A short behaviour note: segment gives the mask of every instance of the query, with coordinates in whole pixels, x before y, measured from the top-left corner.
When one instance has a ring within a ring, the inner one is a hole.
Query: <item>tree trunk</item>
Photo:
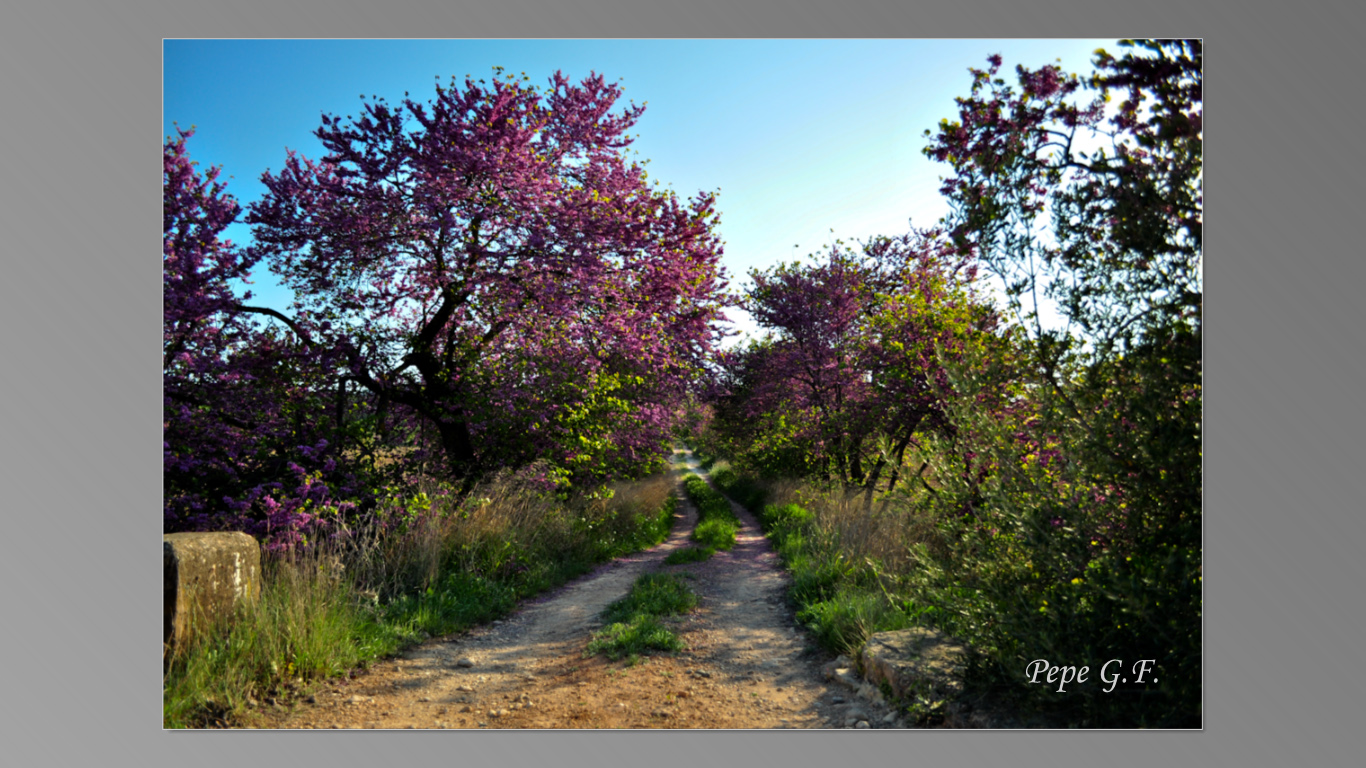
[[[471,480],[476,473],[476,459],[467,422],[462,419],[432,419],[438,431],[446,461],[454,479]]]

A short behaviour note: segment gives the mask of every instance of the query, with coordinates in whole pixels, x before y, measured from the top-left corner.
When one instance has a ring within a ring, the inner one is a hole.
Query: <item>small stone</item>
[[[429,702],[431,701],[430,697],[421,697],[417,700],[420,702]]]
[[[471,686],[464,684],[457,686],[456,690],[464,692],[474,692],[475,689]]]
[[[855,728],[862,729],[866,729],[871,727],[867,720],[860,720],[856,723]]]
[[[463,657],[457,661],[457,666],[464,668],[469,668],[474,666],[474,660],[469,657]]]

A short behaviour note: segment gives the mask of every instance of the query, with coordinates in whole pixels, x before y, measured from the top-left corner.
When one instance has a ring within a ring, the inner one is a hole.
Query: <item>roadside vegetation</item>
[[[570,580],[600,562],[661,543],[670,532],[676,503],[672,481],[665,476],[611,486],[597,497],[563,501],[508,475],[484,483],[462,501],[422,494],[395,510],[392,525],[345,531],[317,547],[265,554],[262,597],[233,620],[199,633],[199,639],[170,657],[163,683],[163,720],[165,728],[239,724],[256,705],[304,696],[316,680],[344,674],[430,637],[455,633],[506,615],[522,599]]]
[[[715,468],[716,483],[755,510],[794,574],[793,598],[801,615],[831,651],[854,651],[870,632],[917,622],[938,628],[968,644],[970,681],[1031,710],[1083,727],[1197,727],[1202,721],[1202,49],[1199,41],[1121,41],[1122,55],[1097,50],[1091,77],[1072,76],[1054,65],[1005,71],[999,55],[971,73],[970,94],[959,100],[959,113],[927,133],[926,156],[950,166],[942,188],[952,211],[937,228],[850,245],[839,242],[813,259],[754,271],[742,304],[768,334],[726,358],[724,389],[689,439]],[[1040,658],[1055,666],[1091,667],[1090,681],[1069,687],[1030,683],[1026,666]],[[1131,670],[1127,682],[1107,690],[1098,670],[1114,658]],[[987,296],[982,281],[991,275],[1007,288],[1004,302]],[[1042,297],[1052,299],[1061,323],[1037,310]],[[1139,663],[1158,670],[1144,679],[1131,671]]]
[[[940,189],[951,212],[934,227],[832,245],[810,258],[754,270],[742,296],[726,292],[714,195],[684,199],[651,181],[626,148],[643,107],[616,105],[622,89],[595,75],[575,84],[557,74],[544,90],[496,69],[492,81],[451,82],[425,104],[365,103],[359,120],[325,116],[316,136],[328,154],[314,161],[291,153],[245,210],[227,192],[218,168],[198,170],[182,130],[164,142],[163,527],[166,532],[241,530],[263,545],[263,597],[167,659],[162,719],[168,727],[221,725],[430,636],[451,634],[506,614],[522,599],[668,536],[675,504],[669,471],[688,467],[674,442],[687,441],[718,487],[756,514],[792,574],[797,614],[832,653],[852,653],[874,632],[923,624],[966,643],[970,685],[1082,727],[1199,726],[1203,721],[1202,43],[1122,40],[1120,56],[1099,50],[1086,77],[1050,65],[1006,71],[999,55],[969,73],[957,113],[925,133],[924,155],[948,167]],[[678,644],[661,618],[689,609],[690,592],[675,577],[649,576],[612,610],[592,650],[627,660]],[[724,495],[693,474],[683,484],[700,514],[692,545],[664,562],[696,562],[733,547],[739,523]],[[239,282],[265,266],[295,295],[289,312],[253,305]],[[1067,690],[1025,682],[1027,664],[1091,666],[1092,682]],[[764,334],[723,352],[722,308],[736,300]],[[1105,691],[1095,672],[1110,659],[1152,663],[1151,678]],[[220,235],[235,222],[252,226],[253,248],[237,247]]]
[[[495,67],[491,80],[440,82],[427,101],[367,99],[355,118],[325,115],[315,133],[324,155],[310,159],[281,149],[283,165],[262,175],[266,192],[244,207],[230,194],[221,168],[199,168],[188,147],[195,132],[180,129],[163,144],[163,531],[237,530],[255,537],[263,549],[264,597],[235,622],[198,633],[200,642],[174,650],[164,674],[164,723],[170,727],[234,722],[252,702],[278,698],[432,635],[450,634],[507,613],[519,599],[564,582],[595,564],[662,541],[672,521],[672,483],[666,478],[676,426],[716,341],[725,296],[713,193],[684,197],[648,178],[628,147],[644,106],[624,105],[621,87],[596,74],[575,83],[557,74],[540,86]],[[287,307],[259,306],[240,281],[268,268],[293,295]],[[251,248],[234,244],[222,234],[236,223],[251,227]]]

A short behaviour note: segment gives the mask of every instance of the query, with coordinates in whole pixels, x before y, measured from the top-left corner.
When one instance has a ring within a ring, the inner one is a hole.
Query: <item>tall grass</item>
[[[396,651],[405,639],[397,628],[385,625],[357,599],[357,590],[335,570],[335,559],[315,553],[290,560],[272,556],[264,562],[262,590],[258,601],[241,607],[235,616],[197,625],[190,645],[173,650],[164,680],[163,720],[166,727],[230,725],[240,718],[253,700],[299,693],[309,680],[338,675],[369,660]]]
[[[832,653],[854,655],[872,633],[901,629],[925,621],[934,610],[905,597],[900,585],[912,566],[910,551],[914,545],[941,547],[938,530],[929,512],[911,495],[879,499],[870,507],[862,494],[846,494],[795,480],[764,481],[724,466],[712,474],[719,487],[757,513],[761,525],[793,577],[789,595],[800,621],[806,624],[820,644]]]
[[[519,600],[570,580],[603,561],[663,542],[672,526],[675,503],[672,481],[666,476],[612,486],[602,492],[563,503],[511,475],[503,475],[483,484],[461,501],[435,495],[414,493],[399,510],[383,511],[362,525],[354,525],[306,552],[266,556],[261,600],[241,610],[235,620],[196,629],[197,641],[177,650],[167,665],[163,691],[165,727],[195,727],[241,723],[249,713],[251,701],[270,697],[288,700],[316,681],[368,663],[430,636],[454,633],[507,614]]]
[[[1022,715],[1087,727],[1186,727],[1199,721],[1199,676],[1154,686],[1104,693],[1102,685],[1076,686],[1063,695],[1053,687],[1022,684],[1025,666],[1034,658],[1091,667],[1092,674],[1109,659],[1154,659],[1180,670],[1183,663],[1198,670],[1198,645],[1189,651],[1172,625],[1183,608],[1181,589],[1199,590],[1168,575],[1183,563],[1178,552],[1131,550],[1108,556],[1122,566],[1107,573],[1106,553],[1088,552],[1092,564],[1078,572],[1051,577],[1048,568],[1074,554],[1065,548],[1077,537],[1062,525],[1008,528],[1012,520],[1004,506],[994,509],[990,518],[964,517],[947,482],[933,492],[918,484],[869,501],[860,494],[847,495],[809,482],[766,481],[717,473],[719,486],[765,500],[758,519],[793,577],[789,595],[799,618],[828,651],[854,655],[873,633],[924,625],[952,634],[967,646],[966,682],[974,696],[989,691],[998,701],[1007,701]],[[1037,502],[1023,495],[1012,502],[1019,506]],[[1172,635],[1171,650],[1159,645]]]

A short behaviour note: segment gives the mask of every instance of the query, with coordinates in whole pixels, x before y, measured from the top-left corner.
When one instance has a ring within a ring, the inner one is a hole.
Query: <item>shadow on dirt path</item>
[[[681,488],[682,469],[674,470],[680,502],[670,537],[658,547],[613,561],[563,587],[524,603],[508,619],[461,634],[429,641],[350,679],[331,682],[293,710],[261,710],[252,725],[273,728],[872,728],[905,727],[888,708],[827,679],[821,668],[829,657],[809,642],[785,600],[788,577],[750,512],[731,502],[742,523],[735,547],[704,562],[677,566],[662,565],[667,554],[686,545],[698,515]],[[688,645],[679,654],[649,656],[636,665],[582,656],[591,634],[602,626],[600,611],[625,595],[638,575],[657,570],[681,575],[699,596],[699,607],[688,615],[665,621]],[[690,451],[682,454],[690,471],[706,478]]]

